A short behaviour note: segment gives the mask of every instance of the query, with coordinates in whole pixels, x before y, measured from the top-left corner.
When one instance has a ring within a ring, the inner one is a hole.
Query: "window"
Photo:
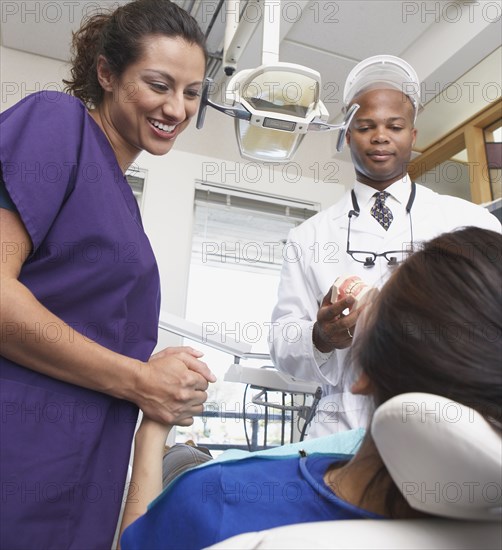
[[[484,135],[491,190],[493,199],[502,199],[502,118],[484,129]]]
[[[142,212],[143,200],[145,195],[146,183],[146,171],[138,168],[131,167],[125,174],[126,179],[132,189],[140,210]]]
[[[268,342],[271,313],[275,302],[288,231],[316,213],[321,206],[313,203],[303,203],[279,197],[271,197],[199,182],[196,186],[194,226],[191,264],[185,318],[201,325],[206,335],[217,330],[225,336],[252,345],[252,353],[268,353]],[[206,409],[219,417],[212,422],[206,418],[200,419],[190,428],[178,428],[178,441],[193,439],[199,443],[220,443],[235,446],[246,444],[242,418],[225,418],[226,414],[242,414],[244,384],[224,382],[223,377],[232,362],[232,356],[207,347],[195,346],[205,352],[204,359],[218,378],[218,382],[210,386]],[[264,361],[245,359],[245,366],[264,366]]]

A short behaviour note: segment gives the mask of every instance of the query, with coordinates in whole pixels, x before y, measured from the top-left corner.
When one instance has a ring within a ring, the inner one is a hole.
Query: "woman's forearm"
[[[0,284],[1,355],[30,369],[67,382],[133,402],[152,418],[168,424],[189,425],[193,423],[193,416],[201,413],[207,396],[206,390],[209,381],[214,381],[214,377],[206,365],[199,360],[201,354],[191,348],[167,348],[144,362],[114,352],[85,337],[45,308],[25,286],[12,277],[2,277]]]
[[[119,535],[119,549],[120,547],[120,538],[125,528],[147,511],[147,506],[162,492],[162,473],[164,449],[165,443],[171,427],[153,421],[148,418],[144,417],[136,434],[135,439],[134,457],[132,474],[128,489]]]
[[[135,381],[141,362],[116,353],[85,337],[44,307],[26,287],[16,279],[2,277],[0,293],[1,319],[1,354],[5,357],[33,370],[64,381],[108,394],[118,398],[131,399],[134,393]]]

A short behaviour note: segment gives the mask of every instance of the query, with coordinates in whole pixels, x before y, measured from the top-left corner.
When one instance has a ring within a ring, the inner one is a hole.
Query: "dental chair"
[[[483,417],[472,409],[436,395],[416,393],[408,393],[393,398],[378,408],[373,417],[371,429],[375,443],[391,476],[412,508],[432,516],[423,519],[403,520],[359,520],[305,523],[271,529],[266,531],[245,533],[214,545],[209,548],[225,550],[250,549],[291,550],[299,549],[416,550],[426,549],[437,550],[501,550],[502,543],[502,437],[486,421]]]
[[[263,448],[267,448],[267,435],[270,413],[279,412],[281,431],[280,445],[287,443],[286,436],[286,425],[289,424],[289,442],[303,441],[310,423],[313,419],[322,394],[321,388],[318,384],[299,379],[279,371],[272,365],[259,368],[244,366],[238,363],[233,363],[224,375],[225,381],[242,383],[246,385],[245,396],[248,388],[259,390],[252,398],[250,402],[264,410],[263,429],[264,433]],[[246,354],[244,358],[255,356],[270,363],[270,356],[266,354]],[[249,451],[254,449],[248,443]],[[276,399],[269,397],[275,394]],[[281,397],[277,400],[277,396]]]
[[[159,327],[160,331],[183,337],[208,346],[233,356],[233,361],[224,376],[224,381],[245,384],[244,394],[243,421],[249,450],[268,447],[267,434],[269,423],[273,423],[273,416],[277,417],[281,427],[280,444],[303,440],[310,422],[313,418],[322,393],[317,383],[302,380],[279,371],[270,364],[270,355],[261,353],[252,353],[250,344],[237,341],[227,335],[213,329],[209,332],[205,332],[204,327],[167,312],[162,312]],[[263,412],[262,426],[263,436],[263,445],[259,445],[257,440],[250,441],[246,428],[245,406],[251,403]],[[246,366],[240,360],[255,359],[267,364],[261,368]],[[258,394],[251,395],[249,403],[246,401],[247,389],[258,390]],[[222,448],[217,445],[208,445],[212,449]],[[170,342],[166,345],[179,345],[179,342]],[[290,433],[286,438],[286,431]],[[206,410],[205,415],[210,416]]]
[[[317,549],[344,550],[502,550],[502,437],[473,409],[439,396],[427,394],[411,393],[395,397],[378,408],[373,417],[371,429],[375,443],[390,474],[412,508],[432,516],[425,519],[401,520],[359,520],[303,523],[257,532],[248,532],[213,545],[210,549],[233,550],[256,549],[279,550],[313,550]],[[158,328],[204,343],[233,355],[236,364],[251,351],[249,347],[218,336],[201,339],[201,328],[176,316],[165,314]],[[261,372],[259,380],[254,380],[255,372],[233,367],[225,379],[262,387],[265,381]],[[321,451],[314,440],[306,440],[305,449],[312,445],[316,452]],[[267,380],[267,386],[278,387],[275,379],[272,384]],[[354,441],[350,436],[347,441],[349,449]],[[311,393],[313,388],[305,386],[306,393]],[[342,448],[335,452],[350,452]]]

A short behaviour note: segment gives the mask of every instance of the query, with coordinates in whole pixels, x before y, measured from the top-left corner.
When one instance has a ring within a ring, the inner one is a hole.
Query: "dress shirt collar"
[[[398,204],[406,205],[408,200],[411,188],[411,181],[407,173],[402,179],[398,180],[385,189]],[[361,210],[366,209],[369,205],[373,205],[374,199],[374,195],[377,191],[377,190],[363,183],[356,181],[354,185],[354,189],[359,206]]]

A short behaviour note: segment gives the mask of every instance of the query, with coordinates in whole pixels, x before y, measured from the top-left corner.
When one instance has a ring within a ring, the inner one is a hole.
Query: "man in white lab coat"
[[[340,276],[358,275],[369,285],[380,287],[411,248],[444,232],[471,225],[500,232],[499,221],[484,208],[458,198],[438,194],[422,186],[412,183],[407,173],[407,167],[416,136],[415,122],[419,104],[419,82],[414,69],[402,60],[392,56],[375,56],[359,63],[348,77],[344,92],[344,105],[360,104],[348,131],[346,140],[350,149],[356,175],[355,183],[336,204],[290,231],[282,270],[277,303],[273,311],[270,344],[272,358],[277,368],[298,378],[318,382],[322,387],[323,395],[308,433],[311,438],[353,428],[366,427],[370,405],[365,397],[349,393],[354,375],[347,359],[359,310],[355,308],[347,315],[347,308],[353,306],[350,298],[331,303],[332,284]],[[449,327],[438,327],[429,338],[449,338],[452,334],[443,334]],[[404,333],[421,328],[409,326],[403,328]]]

